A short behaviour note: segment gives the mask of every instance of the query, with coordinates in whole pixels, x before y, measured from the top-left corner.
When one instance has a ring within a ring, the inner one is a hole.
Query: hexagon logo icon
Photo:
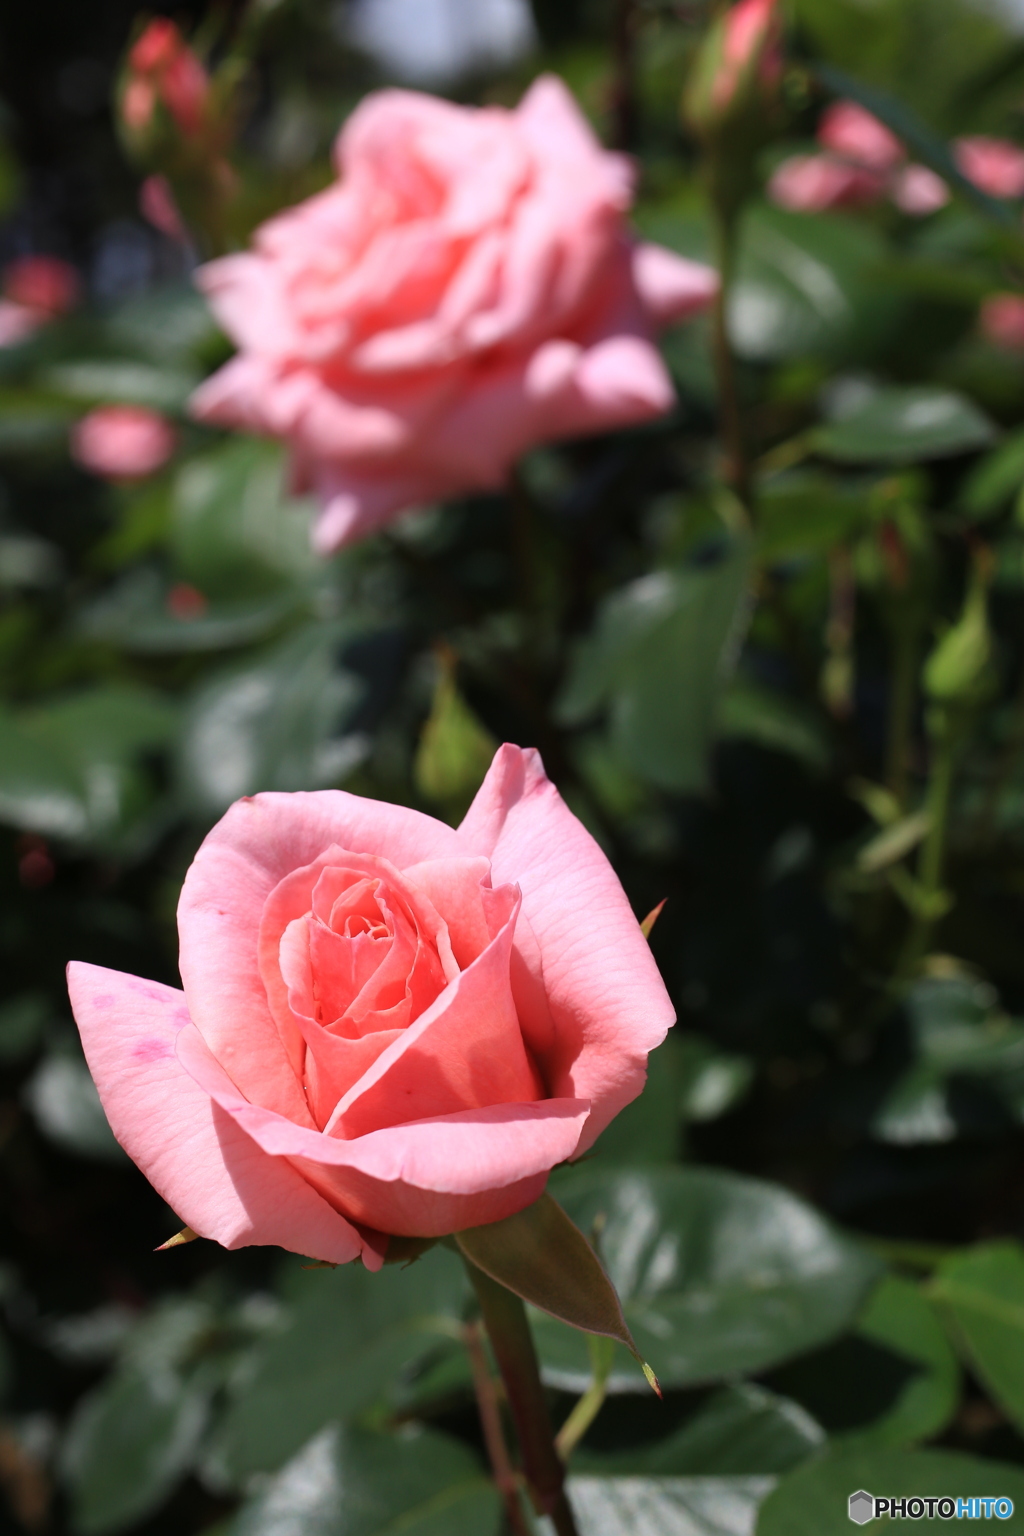
[[[863,1489],[850,1496],[848,1513],[851,1521],[862,1526],[874,1518],[874,1499],[872,1495]]]

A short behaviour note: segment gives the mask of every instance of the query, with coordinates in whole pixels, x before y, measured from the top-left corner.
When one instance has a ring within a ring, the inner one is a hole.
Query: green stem
[[[921,849],[917,870],[917,888],[920,905],[913,919],[899,967],[899,975],[905,979],[912,975],[930,948],[936,924],[943,913],[941,903],[948,836],[949,818],[960,736],[948,720],[937,735],[924,808],[929,819],[929,830]]]
[[[465,1259],[466,1266],[504,1383],[509,1405],[516,1427],[524,1471],[537,1512],[549,1516],[558,1536],[579,1536],[564,1489],[564,1466],[555,1448],[554,1437],[534,1344],[522,1300]]]
[[[713,352],[718,392],[722,445],[724,452],[724,478],[749,515],[752,509],[751,473],[746,451],[735,360],[728,333],[728,314],[735,273],[737,222],[736,213],[721,200],[712,198],[720,285],[712,313]]]
[[[520,1502],[519,1483],[509,1458],[503,1431],[497,1389],[489,1368],[479,1323],[474,1321],[466,1325],[463,1337],[470,1361],[482,1430],[495,1482],[504,1502],[509,1527],[514,1536],[529,1536],[525,1513]]]
[[[907,799],[920,647],[918,625],[903,621],[897,626],[893,643],[893,671],[888,714],[885,782],[902,809]]]
[[[606,1399],[608,1381],[614,1358],[614,1341],[602,1336],[588,1335],[588,1348],[591,1360],[592,1374],[591,1383],[579,1399],[563,1424],[556,1438],[556,1448],[562,1460],[567,1461],[598,1415]]]

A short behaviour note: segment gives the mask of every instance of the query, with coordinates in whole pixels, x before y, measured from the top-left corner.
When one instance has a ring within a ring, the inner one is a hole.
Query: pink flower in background
[[[981,190],[993,197],[1010,199],[1024,197],[1024,150],[1009,141],[981,136],[959,138],[955,141],[954,156],[960,171]]]
[[[77,422],[71,434],[71,455],[81,467],[98,476],[115,481],[140,479],[152,474],[169,460],[176,446],[176,431],[165,416],[146,407],[131,405],[110,405],[96,408]]]
[[[150,22],[129,51],[127,72],[121,92],[121,115],[126,126],[135,134],[141,134],[148,128],[158,101],[162,102],[185,137],[197,137],[205,125],[211,86],[208,73],[173,21],[159,16]]]
[[[183,244],[188,243],[189,235],[177,205],[168,179],[160,174],[152,174],[144,179],[139,190],[139,209],[148,222],[169,238]]]
[[[335,149],[340,179],[326,191],[262,226],[251,252],[222,258],[200,270],[199,283],[240,354],[201,387],[192,404],[199,419],[283,438],[290,446],[296,482],[317,492],[323,505],[314,540],[325,553],[374,530],[408,507],[470,490],[499,488],[519,454],[538,443],[626,426],[669,411],[673,387],[652,340],[659,327],[707,307],[717,288],[715,272],[656,246],[635,243],[624,221],[633,197],[633,169],[624,157],[603,151],[563,83],[547,76],[536,83],[516,110],[467,108],[408,91],[384,91],[364,99],[343,129]]]
[[[886,181],[871,169],[844,163],[829,156],[812,154],[789,157],[776,168],[768,184],[768,196],[779,206],[798,212],[819,212],[834,208],[863,206],[876,202],[884,192]]]
[[[890,193],[892,200],[900,210],[914,217],[926,216],[944,207],[950,200],[950,191],[945,181],[927,167],[916,163],[900,168],[892,179]]]
[[[821,116],[816,137],[823,148],[856,165],[885,173],[903,162],[906,156],[902,143],[883,123],[855,102],[843,99],[830,105]]]
[[[183,1222],[227,1247],[271,1243],[338,1264],[360,1256],[369,1269],[380,1267],[390,1234],[428,1238],[506,1217],[539,1197],[553,1165],[581,1154],[643,1086],[648,1053],[663,1040],[674,1014],[646,942],[610,864],[547,779],[537,753],[504,746],[458,831],[410,809],[339,792],[264,794],[238,802],[206,838],[185,880],[178,911],[183,991],[77,962],[69,967],[70,996],[90,1067],[114,1133]]]
[[[980,324],[983,334],[996,345],[1005,350],[1024,353],[1024,296],[1013,293],[999,293],[991,296],[984,301],[980,313]]]
[[[18,258],[5,268],[2,275],[2,297],[0,301],[0,349],[21,343],[50,321],[70,311],[80,299],[81,285],[75,268],[59,258],[40,255]]]
[[[725,14],[722,61],[712,89],[713,106],[720,113],[728,108],[745,73],[755,67],[757,80],[770,89],[778,83],[782,72],[779,9],[778,0],[740,0]]]

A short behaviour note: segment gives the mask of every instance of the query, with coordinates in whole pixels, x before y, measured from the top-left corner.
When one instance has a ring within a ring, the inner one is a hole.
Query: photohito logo
[[[849,1496],[849,1520],[861,1526],[873,1519],[887,1516],[891,1519],[937,1519],[950,1520],[1009,1519],[1014,1513],[1014,1504],[1011,1498],[990,1496],[960,1497],[915,1497],[893,1498],[875,1497],[863,1489]]]

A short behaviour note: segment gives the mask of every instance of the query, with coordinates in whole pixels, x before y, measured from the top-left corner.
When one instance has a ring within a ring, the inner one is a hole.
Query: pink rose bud
[[[662,415],[674,405],[672,384],[653,340],[660,328],[706,309],[718,288],[716,273],[660,247],[636,243],[626,223],[635,178],[631,162],[602,148],[562,81],[550,76],[537,80],[517,109],[465,107],[409,91],[383,90],[364,99],[346,123],[335,149],[340,178],[323,192],[263,225],[248,253],[230,255],[201,268],[197,279],[221,325],[239,346],[238,356],[203,385],[192,401],[198,419],[287,440],[297,484],[318,493],[322,508],[314,543],[326,553],[381,526],[409,507],[480,489],[501,488],[518,456],[539,443],[622,427]]]
[[[751,72],[762,86],[773,90],[781,77],[782,64],[779,40],[778,0],[739,0],[725,15],[722,61],[713,89],[714,104],[720,111],[724,111],[732,104],[744,75]]]
[[[167,67],[161,78],[159,95],[184,136],[194,137],[200,132],[204,124],[210,93],[210,78],[196,55],[189,48],[183,48]]]
[[[194,139],[204,127],[210,97],[210,80],[206,70],[175,24],[165,18],[157,18],[149,24],[129,51],[126,77],[121,96],[121,115],[126,126],[135,134],[141,134],[150,126],[157,101],[162,102],[182,134]]]
[[[1013,293],[1003,293],[990,296],[983,303],[980,314],[980,327],[986,338],[1002,349],[1013,352],[1024,352],[1024,296]]]
[[[818,127],[817,138],[822,147],[850,162],[881,172],[889,171],[906,159],[905,150],[899,139],[879,120],[855,102],[844,100],[833,103],[823,114]]]
[[[826,155],[801,155],[790,157],[778,166],[769,180],[767,191],[770,199],[783,208],[800,212],[820,212],[830,209],[866,206],[876,202],[884,195],[886,185],[884,177],[865,167],[852,165]]]
[[[981,190],[996,198],[1018,198],[1024,195],[1024,150],[1009,141],[980,136],[957,139],[954,146],[954,156],[961,173]]]
[[[151,79],[135,77],[127,80],[121,101],[121,116],[127,127],[134,133],[138,134],[144,132],[151,122],[157,103],[157,92]]]
[[[675,1016],[646,940],[607,858],[548,781],[537,752],[502,746],[458,830],[414,810],[337,791],[259,795],[238,802],[208,835],[186,877],[178,908],[182,990],[83,963],[69,966],[70,997],[89,1066],[114,1135],[191,1232],[233,1248],[272,1244],[334,1264],[360,1258],[369,1270],[381,1267],[391,1235],[429,1239],[503,1219],[537,1200],[556,1164],[580,1157],[644,1085],[648,1054],[661,1043]]]
[[[891,187],[892,200],[899,209],[909,215],[919,217],[928,215],[949,204],[951,194],[945,181],[929,168],[918,164],[902,167],[895,173]]]
[[[47,256],[28,256],[15,260],[4,269],[2,283],[4,297],[11,302],[35,312],[42,318],[55,318],[69,312],[80,299],[81,285],[75,268],[59,258]]]
[[[139,208],[144,217],[156,228],[170,238],[183,244],[188,242],[189,236],[178,208],[169,182],[164,175],[154,174],[145,178],[139,191]]]
[[[150,74],[163,70],[178,54],[184,46],[184,40],[178,26],[170,19],[159,17],[151,20],[130,50],[128,58],[130,69],[141,74]]]
[[[173,454],[176,444],[176,433],[166,417],[146,407],[130,405],[110,405],[96,408],[81,419],[73,428],[70,447],[73,459],[84,469],[100,477],[114,481],[127,481],[145,478],[161,468]]]

